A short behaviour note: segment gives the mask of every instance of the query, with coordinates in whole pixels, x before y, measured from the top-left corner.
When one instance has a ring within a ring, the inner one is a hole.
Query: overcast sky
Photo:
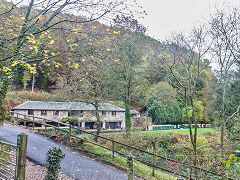
[[[201,21],[209,15],[209,10],[214,10],[215,6],[223,7],[226,1],[224,0],[137,0],[139,4],[143,6],[144,10],[146,10],[148,14],[143,20],[140,20],[143,25],[147,27],[149,31],[147,34],[156,39],[163,40],[167,38],[173,31],[186,31],[190,30],[193,26]],[[227,0],[227,4],[233,5],[240,6],[240,0]]]

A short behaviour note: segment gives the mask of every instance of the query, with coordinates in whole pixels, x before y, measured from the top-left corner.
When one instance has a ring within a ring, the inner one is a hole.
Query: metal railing
[[[17,137],[17,144],[14,144],[3,141],[0,141],[0,180],[13,180],[11,179],[20,180],[25,180],[25,172],[26,160],[27,140],[27,135],[24,133],[20,133]]]

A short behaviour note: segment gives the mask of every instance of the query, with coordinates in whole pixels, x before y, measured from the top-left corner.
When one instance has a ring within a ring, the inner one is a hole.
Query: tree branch
[[[236,111],[229,117],[228,118],[225,122],[225,124],[231,119],[238,113],[240,112],[240,105],[239,105]]]

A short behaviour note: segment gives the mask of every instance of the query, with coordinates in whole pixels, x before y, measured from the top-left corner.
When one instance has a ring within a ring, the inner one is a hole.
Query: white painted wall
[[[121,125],[122,129],[125,129],[125,112],[116,112],[116,116],[112,115],[112,111],[108,111],[107,110],[106,115],[102,115],[102,112],[100,112],[100,117],[103,123],[103,128],[105,128],[105,122],[121,122]],[[41,115],[41,110],[34,110],[34,112],[33,116],[39,117],[51,120],[57,121],[61,121],[62,119],[63,118],[68,116],[68,112],[66,111],[59,111],[59,115],[53,115],[54,110],[48,110],[46,115]],[[91,111],[90,113],[86,111],[83,113],[83,117],[79,117],[78,116],[79,120],[86,122],[92,122],[96,121],[96,118]],[[18,116],[22,118],[24,117],[23,115],[28,115],[28,110],[15,110],[13,111],[22,114],[24,114]],[[43,120],[39,119],[35,118],[35,121],[41,121]],[[86,123],[82,123],[83,125]],[[15,116],[17,116],[16,113]]]

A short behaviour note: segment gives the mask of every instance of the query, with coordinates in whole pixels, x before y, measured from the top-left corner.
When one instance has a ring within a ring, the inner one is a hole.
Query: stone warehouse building
[[[12,110],[15,112],[26,115],[30,115],[43,118],[57,121],[61,121],[65,117],[71,116],[72,117],[77,117],[79,120],[79,126],[83,127],[87,129],[94,129],[94,123],[96,122],[95,111],[95,107],[91,104],[83,102],[54,102],[34,101],[29,101],[13,108]],[[108,103],[99,103],[99,108],[100,112],[99,112],[102,123],[102,128],[109,129],[124,129],[125,125],[125,110],[121,108]]]

